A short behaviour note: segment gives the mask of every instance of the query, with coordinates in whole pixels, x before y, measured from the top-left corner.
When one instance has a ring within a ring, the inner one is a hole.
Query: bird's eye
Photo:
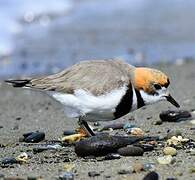
[[[161,89],[161,85],[158,84],[154,84],[154,88],[157,90]]]

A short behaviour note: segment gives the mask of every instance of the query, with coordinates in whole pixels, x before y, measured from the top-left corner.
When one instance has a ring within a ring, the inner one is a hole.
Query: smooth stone
[[[88,176],[91,177],[101,176],[99,175],[101,174],[95,171],[90,171],[92,172],[88,172]]]
[[[166,155],[168,155],[175,156],[177,154],[177,150],[175,148],[171,147],[166,147],[163,149],[163,153]]]
[[[195,167],[191,167],[189,170],[189,172],[192,173],[190,174],[195,173]]]
[[[70,172],[66,172],[61,175],[59,177],[60,180],[74,180],[74,174]]]
[[[141,137],[144,136],[145,133],[144,132],[141,128],[133,127],[135,128],[128,129],[126,130],[128,134],[131,134],[132,135]]]
[[[85,139],[84,139],[80,141],[75,144],[75,152],[78,156],[82,156],[82,157],[91,155],[98,156],[107,155],[105,154],[113,153],[117,152],[118,149],[134,143],[142,139],[142,138],[137,137],[125,136],[117,136],[115,135],[113,136],[105,134],[98,134],[98,135]]]
[[[139,173],[140,172],[144,170],[144,165],[141,163],[137,162],[132,165],[133,172]]]
[[[143,179],[144,180],[158,180],[159,178],[158,172],[157,174],[155,171],[151,171],[153,172],[149,172]]]
[[[5,158],[0,162],[4,165],[13,164],[15,164],[19,162],[14,158],[10,157],[12,158]]]
[[[125,156],[142,156],[144,152],[144,150],[142,148],[134,146],[126,146],[128,147],[123,147],[117,150],[119,151],[117,151],[120,155]]]
[[[191,113],[189,111],[183,110],[173,110],[175,111],[171,110],[166,110],[168,111],[162,111],[159,116],[162,121],[175,122],[177,122],[188,119],[191,117]]]
[[[190,123],[194,125],[195,125],[195,119],[193,120],[191,120]]]
[[[165,155],[167,156],[159,157],[157,159],[158,163],[164,165],[171,164],[173,161],[173,159],[171,155]]]
[[[24,134],[23,133],[24,139],[23,141],[29,143],[37,143],[45,139],[45,133],[43,132],[33,132]]]
[[[127,124],[124,124],[123,129],[126,130],[133,128],[137,127],[135,126],[137,125],[133,125],[129,123],[125,123]]]
[[[57,144],[47,144],[43,145],[40,145],[36,147],[33,148],[33,153],[38,153],[48,150],[55,150],[60,149],[63,147],[61,145]]]
[[[151,163],[146,163],[143,165],[143,169],[146,171],[154,171],[155,169],[155,164]]]

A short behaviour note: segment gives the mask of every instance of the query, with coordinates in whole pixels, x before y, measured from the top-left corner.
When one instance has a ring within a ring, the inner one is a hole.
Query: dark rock
[[[29,143],[37,143],[45,139],[45,133],[44,132],[40,132],[36,131],[38,132],[32,132],[24,134],[23,135],[24,137],[23,141]]]
[[[99,175],[101,174],[95,171],[90,171],[92,172],[88,172],[88,176],[91,177],[101,176]]]
[[[158,172],[157,174],[155,171],[151,171],[153,172],[149,172],[143,179],[144,180],[158,180],[159,178]]]
[[[123,125],[124,127],[125,123],[112,123],[114,124],[105,125],[102,129],[102,130],[106,130],[110,129],[110,128],[114,130],[119,129],[123,129]]]
[[[59,177],[60,180],[74,180],[74,174],[70,172],[66,172],[61,175]]]
[[[73,130],[65,130],[63,133],[63,135],[67,136],[65,135],[71,135],[77,133]]]
[[[21,117],[16,117],[17,122],[18,121],[22,119]]]
[[[104,160],[109,160],[120,159],[122,157],[118,154],[112,154],[114,153],[110,154],[107,154],[104,158]]]
[[[134,144],[134,146],[142,148],[144,152],[150,151],[154,150],[154,146],[150,144]]]
[[[189,111],[181,110],[174,110],[176,111],[170,110],[166,110],[168,111],[162,111],[159,116],[162,121],[175,122],[179,122],[190,118],[191,117],[191,113]]]
[[[143,138],[131,136],[113,136],[105,134],[100,134],[80,141],[75,144],[75,151],[78,156],[88,156],[92,155],[97,156],[105,155],[111,153],[115,153],[119,148],[124,147],[128,145],[132,144],[142,139]]]
[[[40,178],[34,177],[27,177],[27,180],[38,180]]]
[[[118,174],[122,175],[127,174],[131,174],[133,172],[130,170],[122,169],[118,171]]]
[[[177,180],[177,178],[171,177],[170,177],[165,180]]]
[[[10,157],[12,158],[4,158],[1,162],[3,165],[14,164],[19,162],[14,158]]]
[[[142,156],[144,152],[144,150],[142,148],[134,146],[126,146],[128,147],[123,147],[117,150],[119,151],[117,151],[120,155],[125,156]]]

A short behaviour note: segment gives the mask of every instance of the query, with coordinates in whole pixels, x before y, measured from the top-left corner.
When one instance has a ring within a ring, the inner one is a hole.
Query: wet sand
[[[17,176],[25,178],[30,177],[43,177],[43,179],[55,179],[64,172],[64,165],[70,163],[75,165],[72,171],[76,179],[90,179],[88,172],[93,170],[101,174],[94,179],[142,179],[147,172],[133,173],[125,175],[119,175],[117,171],[124,169],[129,170],[134,162],[150,163],[154,163],[155,170],[160,176],[162,180],[171,177],[182,179],[194,179],[194,174],[190,173],[190,168],[194,167],[195,157],[184,150],[178,150],[173,164],[165,165],[159,165],[156,159],[163,154],[161,149],[146,153],[140,157],[123,157],[117,160],[103,161],[99,161],[96,159],[85,159],[77,157],[73,147],[67,147],[63,150],[51,151],[45,151],[37,154],[33,154],[32,147],[18,141],[20,136],[24,133],[38,130],[46,133],[46,140],[54,140],[62,136],[64,130],[75,129],[77,125],[75,119],[69,119],[64,116],[62,106],[46,95],[37,91],[32,91],[24,89],[15,89],[6,85],[1,82],[0,87],[0,159],[7,157],[15,157],[22,152],[26,152],[29,156],[28,162],[21,165],[13,165],[13,167],[5,168],[0,167],[0,174],[3,174],[7,177]],[[128,121],[129,117],[133,116],[136,120],[129,122],[135,124],[142,129],[149,135],[165,136],[170,129],[179,129],[184,137],[188,138],[195,139],[195,130],[190,128],[195,127],[189,120],[177,123],[173,122],[167,122],[160,125],[153,125],[159,118],[159,114],[162,110],[173,109],[175,108],[167,102],[161,102],[154,105],[148,106],[128,115],[119,121]],[[155,67],[169,74],[171,81],[170,91],[180,104],[182,109],[193,111],[195,110],[195,62],[184,64],[180,66],[174,65],[159,65]]]

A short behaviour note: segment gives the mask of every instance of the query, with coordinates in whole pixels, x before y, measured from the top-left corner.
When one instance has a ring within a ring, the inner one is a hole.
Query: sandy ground
[[[85,159],[77,157],[73,147],[67,147],[62,150],[54,151],[45,151],[34,155],[32,151],[32,146],[27,146],[25,143],[19,142],[19,138],[24,133],[37,130],[44,131],[46,134],[46,140],[52,140],[57,139],[62,135],[64,130],[73,129],[76,127],[76,121],[73,119],[68,119],[64,117],[62,106],[44,94],[34,91],[13,88],[1,83],[0,87],[0,159],[7,157],[15,157],[22,152],[28,153],[29,159],[27,163],[20,165],[16,164],[8,168],[4,168],[0,167],[0,174],[4,174],[6,177],[17,176],[25,178],[30,177],[37,177],[41,176],[45,179],[54,179],[64,172],[64,165],[68,163],[74,164],[75,166],[72,171],[74,173],[75,179],[90,179],[87,172],[92,171],[100,172],[100,176],[94,178],[97,179],[142,179],[147,172],[134,173],[125,175],[119,175],[117,171],[124,169],[130,169],[134,162],[150,163],[154,163],[155,167],[155,171],[159,173],[161,179],[165,179],[169,177],[180,179],[194,179],[194,174],[189,172],[191,167],[195,166],[195,156],[181,149],[175,157],[175,163],[167,165],[159,165],[156,160],[158,156],[162,156],[162,149],[146,153],[140,157],[123,157],[117,160],[103,161],[99,161],[96,159]],[[154,122],[159,119],[159,114],[162,110],[173,109],[175,108],[167,102],[161,102],[137,111],[120,120],[126,122],[129,116],[134,116],[135,120],[130,122],[137,125],[150,135],[166,136],[168,130],[175,129],[179,129],[184,137],[195,139],[195,132],[192,125],[189,120],[176,123],[164,123],[161,125],[154,125]],[[181,109],[185,109],[191,111],[195,111],[195,63],[187,63],[181,66],[171,65],[160,65],[157,67],[170,75],[171,83],[170,90],[172,94],[178,101],[181,105]]]

